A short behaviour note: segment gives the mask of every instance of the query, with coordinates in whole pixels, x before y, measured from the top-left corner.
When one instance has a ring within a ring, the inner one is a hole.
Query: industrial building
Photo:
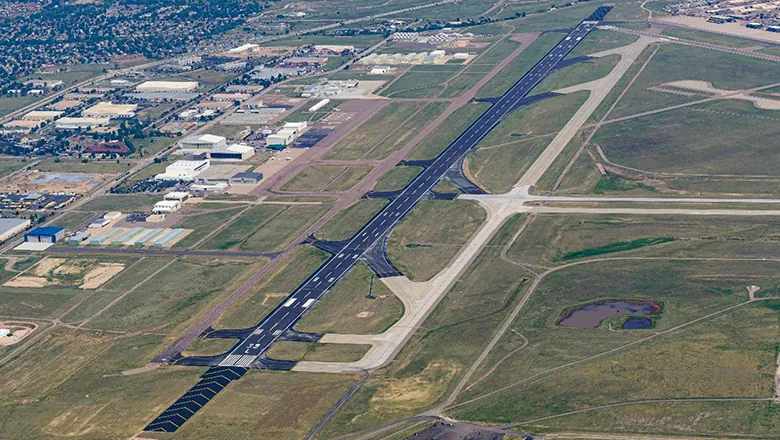
[[[109,155],[114,154],[118,156],[124,156],[130,154],[130,149],[125,142],[119,141],[108,141],[110,142],[105,142],[95,145],[90,145],[85,148],[84,152],[88,154],[102,154]]]
[[[216,160],[231,160],[242,161],[251,158],[255,153],[254,148],[248,145],[240,144],[232,144],[230,145],[222,145],[212,148],[209,153],[209,158]]]
[[[226,139],[225,137],[208,134],[190,136],[182,140],[180,144],[182,148],[212,148],[226,145]]]
[[[154,180],[173,180],[190,181],[194,180],[196,176],[206,170],[210,167],[210,160],[179,160],[166,167],[165,173],[155,175]]]
[[[58,129],[68,130],[85,129],[90,129],[107,126],[110,122],[110,118],[106,117],[93,118],[91,117],[66,117],[55,121],[55,127]]]
[[[51,89],[63,86],[64,82],[61,80],[39,80],[35,79],[33,80],[29,80],[24,83],[25,85],[29,85],[34,88],[40,88],[38,89],[44,88]]]
[[[177,200],[164,200],[156,203],[155,204],[152,211],[155,214],[169,214],[174,212],[181,208],[181,202]]]
[[[321,100],[317,103],[308,109],[309,112],[315,112],[319,110],[325,106],[329,103],[330,103],[330,99],[326,98]]]
[[[123,119],[128,119],[133,117],[137,114],[135,112],[138,106],[135,104],[114,104],[110,102],[100,102],[81,112],[83,117],[105,117]]]
[[[268,135],[266,138],[266,147],[271,149],[280,150],[285,148],[289,145],[304,131],[307,126],[307,122],[303,121],[304,122],[291,122],[285,123],[284,127],[278,132],[275,134]]]
[[[39,227],[25,234],[24,239],[25,242],[42,243],[55,243],[64,237],[64,229],[56,227]]]
[[[256,172],[241,172],[236,174],[229,179],[229,184],[258,184],[263,178],[263,174]]]
[[[4,241],[8,239],[27,228],[31,223],[29,219],[4,218],[0,218],[0,241]]]
[[[373,75],[377,75],[386,74],[390,72],[391,68],[390,66],[374,66],[369,72],[369,74]]]
[[[194,178],[194,182],[197,184],[229,184],[230,179],[239,173],[247,172],[251,167],[248,165],[218,164],[211,167]]]
[[[169,200],[178,201],[182,203],[187,200],[190,196],[190,193],[185,191],[172,191],[164,196],[164,200]]]
[[[197,91],[200,83],[192,81],[147,81],[136,86],[135,91],[143,93],[191,93]]]
[[[21,119],[28,121],[51,121],[61,116],[65,112],[59,111],[31,111],[24,115]]]
[[[243,101],[250,98],[251,96],[250,94],[242,93],[218,93],[211,96],[212,100],[217,101]]]

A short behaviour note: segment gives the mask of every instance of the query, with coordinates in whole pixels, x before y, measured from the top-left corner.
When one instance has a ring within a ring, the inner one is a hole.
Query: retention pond
[[[647,301],[617,300],[607,300],[583,305],[567,310],[559,320],[557,324],[565,327],[584,328],[593,328],[598,326],[604,319],[619,316],[646,315],[658,315],[662,308],[661,304]],[[649,325],[645,322],[641,323],[637,322],[628,325],[638,325],[635,327],[626,327],[625,325],[621,328],[647,328],[640,325]],[[652,327],[652,320],[644,318],[636,318],[639,319],[645,319]]]

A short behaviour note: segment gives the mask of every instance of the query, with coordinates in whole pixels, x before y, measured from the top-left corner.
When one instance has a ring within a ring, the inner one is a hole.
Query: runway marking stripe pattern
[[[470,151],[526,97],[596,26],[612,7],[600,7],[576,27],[526,73],[467,129],[446,148],[441,154],[365,225],[338,251],[289,295],[284,303],[278,305],[259,323],[251,334],[235,346],[216,368],[238,368],[243,372],[277,340],[279,336],[294,325],[308,310],[310,305],[320,299],[359,261],[357,257],[362,256],[373,244],[405,217],[436,184],[454,164]],[[148,426],[146,430],[173,432],[193,414],[185,417],[172,406]],[[176,402],[182,402],[198,387],[200,383]],[[390,222],[378,221],[390,213],[394,213]]]

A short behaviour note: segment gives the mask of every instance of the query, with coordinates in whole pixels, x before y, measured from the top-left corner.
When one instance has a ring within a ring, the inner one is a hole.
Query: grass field
[[[322,188],[323,191],[336,192],[347,191],[364,179],[369,174],[373,168],[372,166],[351,166],[347,168],[345,172]]]
[[[148,137],[150,138],[138,139],[132,141],[136,149],[136,151],[132,157],[146,157],[153,156],[171,146],[175,142],[176,138],[162,137]]]
[[[520,421],[595,405],[650,398],[733,397],[769,396],[774,392],[775,346],[776,329],[767,331],[767,323],[777,319],[777,311],[759,304],[744,307],[728,314],[711,318],[648,343],[631,346],[600,359],[563,369],[553,376],[546,373],[549,369],[621,346],[648,335],[646,331],[611,331],[605,326],[584,330],[556,326],[555,322],[566,307],[605,298],[648,299],[665,304],[654,331],[666,330],[747,300],[746,286],[754,283],[768,289],[767,296],[777,293],[776,263],[665,261],[626,261],[619,264],[606,262],[575,266],[550,274],[541,284],[511,328],[531,341],[529,345],[508,358],[482,383],[462,396],[463,400],[535,375],[541,379],[494,395],[454,411],[453,415],[461,419],[497,422]],[[513,333],[502,341],[483,368],[483,372],[511,350],[520,345]],[[654,430],[678,433],[681,428],[658,419]],[[729,426],[729,432],[740,427]]]
[[[505,59],[515,50],[519,48],[521,44],[508,38],[504,38],[492,46],[479,57],[470,64],[469,71],[477,66],[484,66],[485,71],[490,70],[491,67],[486,66],[493,66],[498,64]]]
[[[282,191],[298,191],[302,192],[311,191],[346,191],[363,179],[371,170],[371,166],[320,165],[310,165],[304,169],[281,187]]]
[[[685,80],[710,81],[716,89],[737,90],[771,84],[780,82],[780,73],[773,62],[722,52],[680,45],[662,45],[645,69],[639,76],[609,117],[625,116],[672,105],[691,101],[700,97],[690,97],[652,91],[647,89],[672,81]]]
[[[771,255],[777,247],[770,238],[780,231],[771,220],[760,220],[731,217],[709,217],[705,219],[691,216],[640,216],[620,215],[600,216],[576,215],[570,216],[538,215],[509,250],[509,256],[519,261],[545,266],[561,264],[564,255],[585,252],[589,253],[622,243],[650,238],[673,237],[673,242],[647,247],[638,247],[601,255],[600,257],[646,256],[662,256],[711,257],[728,256],[743,257]]]
[[[23,168],[28,165],[26,161],[21,161],[9,160],[7,161],[0,161],[0,177],[6,176],[6,175],[10,174],[15,171]]]
[[[421,70],[417,70],[413,68],[396,81],[388,88],[382,91],[380,94],[390,98],[432,98],[439,94],[443,89],[443,85],[454,73],[450,71]]]
[[[211,305],[223,294],[233,290],[241,279],[256,271],[266,263],[262,260],[256,264],[238,263],[224,263],[217,260],[179,260],[174,262],[90,322],[90,327],[109,330],[133,331],[167,325],[166,332],[172,332],[179,324],[186,328],[186,321]]]
[[[638,36],[616,32],[597,30],[592,32],[578,44],[566,58],[572,58],[580,56],[586,56],[595,53],[612,49],[630,44],[638,40]]]
[[[592,141],[601,146],[611,162],[643,170],[679,173],[696,173],[750,175],[777,175],[777,169],[770,164],[778,158],[774,140],[780,132],[772,111],[757,109],[747,102],[726,100],[707,103],[603,126]]]
[[[246,328],[256,324],[284,298],[289,294],[328,258],[328,253],[309,246],[301,246],[294,251],[277,268],[249,290],[242,298],[221,315],[214,327],[219,328]]]
[[[315,234],[318,239],[332,241],[348,240],[384,206],[388,203],[386,199],[361,199],[353,205],[346,209],[340,212],[320,229]]]
[[[87,212],[78,212],[74,211],[72,212],[67,212],[58,214],[52,221],[51,226],[59,227],[67,229],[73,229],[77,227],[91,218],[94,214]]]
[[[503,69],[486,83],[477,93],[476,98],[485,98],[501,96],[505,92],[540,59],[561,40],[562,34],[550,33],[541,35],[527,48]]]
[[[274,345],[268,352],[268,356],[273,359],[283,360],[304,361],[347,362],[353,362],[361,359],[369,349],[371,345],[338,344],[324,344],[301,342],[282,341]]]
[[[243,207],[233,207],[230,205],[222,205],[218,211],[206,212],[199,212],[193,215],[188,215],[176,224],[176,227],[188,229],[193,229],[193,231],[175,244],[173,248],[187,248],[192,246],[222,225],[229,219],[242,211]]]
[[[31,104],[41,98],[32,96],[25,96],[23,97],[4,97],[0,98],[0,117],[4,116],[25,106]]]
[[[461,134],[475,121],[482,115],[489,105],[484,103],[472,103],[464,105],[447,118],[435,129],[410,151],[406,158],[408,160],[426,160],[434,158],[439,154],[453,141]]]
[[[3,396],[0,415],[4,420],[3,435],[8,438],[44,439],[62,436],[87,439],[129,438],[136,433],[174,399],[195,383],[203,368],[164,368],[142,374],[129,376],[118,375],[120,371],[144,366],[160,348],[162,336],[146,335],[118,338],[102,336],[92,332],[57,329],[47,333],[29,349],[18,355],[3,366],[4,376],[0,392]]]
[[[280,250],[331,207],[327,205],[260,205],[251,208],[239,217],[228,226],[210,238],[199,247],[205,249],[234,249],[246,251],[265,252],[274,252]]]
[[[506,192],[513,186],[527,169],[552,140],[554,134],[562,128],[587,98],[589,92],[579,92],[544,100],[514,112],[504,120],[480,143],[479,148],[468,156],[466,169],[471,177],[491,192],[496,193]],[[525,139],[529,136],[550,134],[543,137]]]
[[[425,104],[418,102],[401,102],[397,103],[391,102],[383,107],[358,127],[354,129],[338,142],[323,158],[339,160],[357,160],[380,143],[386,137],[399,127]]]
[[[396,191],[402,189],[407,185],[422,171],[422,167],[399,166],[390,170],[382,176],[379,179],[373,190],[378,192],[385,191]]]
[[[371,160],[377,160],[386,158],[396,151],[405,147],[408,142],[422,131],[448,108],[448,103],[429,103],[424,107],[410,120],[406,123],[400,126],[395,134],[378,144],[374,150],[367,153],[364,158]]]
[[[470,90],[480,80],[486,75],[478,72],[463,72],[458,75],[453,77],[447,82],[447,86],[438,97],[441,98],[455,98]]]
[[[336,375],[281,372],[253,371],[229,386],[199,412],[196,418],[182,427],[173,438],[177,439],[225,439],[246,440],[260,438],[270,438],[284,440],[295,440],[303,438],[325,414],[346,392],[358,378],[350,375]]]
[[[660,34],[667,36],[721,46],[736,48],[751,48],[759,46],[761,44],[747,39],[736,38],[702,31],[684,29],[671,28],[665,29]]]
[[[486,218],[486,213],[481,207],[470,202],[458,201],[423,201],[415,207],[393,232],[388,243],[388,254],[392,262],[409,278],[416,281],[424,281],[431,278],[446,266]],[[442,228],[441,224],[447,224],[448,228]]]
[[[585,62],[579,63],[554,71],[541,82],[534,90],[533,94],[552,91],[602,78],[612,71],[617,64],[620,58],[617,54],[604,57],[595,58]]]
[[[401,302],[380,280],[376,279],[368,268],[362,263],[350,271],[343,280],[336,285],[294,328],[299,331],[318,333],[377,334],[385,330],[403,315],[404,308]],[[370,293],[374,298],[366,298]]]
[[[517,231],[518,223],[512,222],[499,231],[495,237],[412,337],[389,367],[374,372],[373,376],[346,404],[326,426],[321,434],[322,438],[332,438],[417,414],[430,408],[453,388],[482,349],[511,306],[519,299],[526,284],[524,271],[500,259],[500,249],[497,245],[505,242]]]

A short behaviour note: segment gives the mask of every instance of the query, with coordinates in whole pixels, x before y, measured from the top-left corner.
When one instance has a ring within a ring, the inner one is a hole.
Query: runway
[[[147,426],[146,431],[174,432],[232,380],[238,379],[259,358],[288,330],[355,266],[372,245],[383,239],[400,222],[458,161],[477,146],[482,139],[510,113],[528,101],[524,100],[534,88],[552,72],[556,67],[598,24],[612,7],[599,7],[594,13],[575,28],[499,98],[493,100],[493,104],[487,111],[453,142],[426,168],[348,241],[339,248],[333,250],[333,255],[314,274],[310,276],[256,326],[247,337],[240,341],[219,364],[208,371],[197,385]],[[202,390],[210,391],[208,396],[203,396]]]
[[[381,239],[414,208],[426,193],[433,188],[449,169],[466,154],[477,146],[482,139],[509,114],[517,108],[518,103],[530,93],[597,25],[610,8],[599,8],[592,16],[578,25],[505,93],[476,121],[441,153],[438,157],[371,220],[359,230],[351,240],[293,292],[255,328],[251,335],[239,343],[219,365],[248,367],[276,341],[279,336],[289,329],[359,262],[359,258],[377,241]]]

